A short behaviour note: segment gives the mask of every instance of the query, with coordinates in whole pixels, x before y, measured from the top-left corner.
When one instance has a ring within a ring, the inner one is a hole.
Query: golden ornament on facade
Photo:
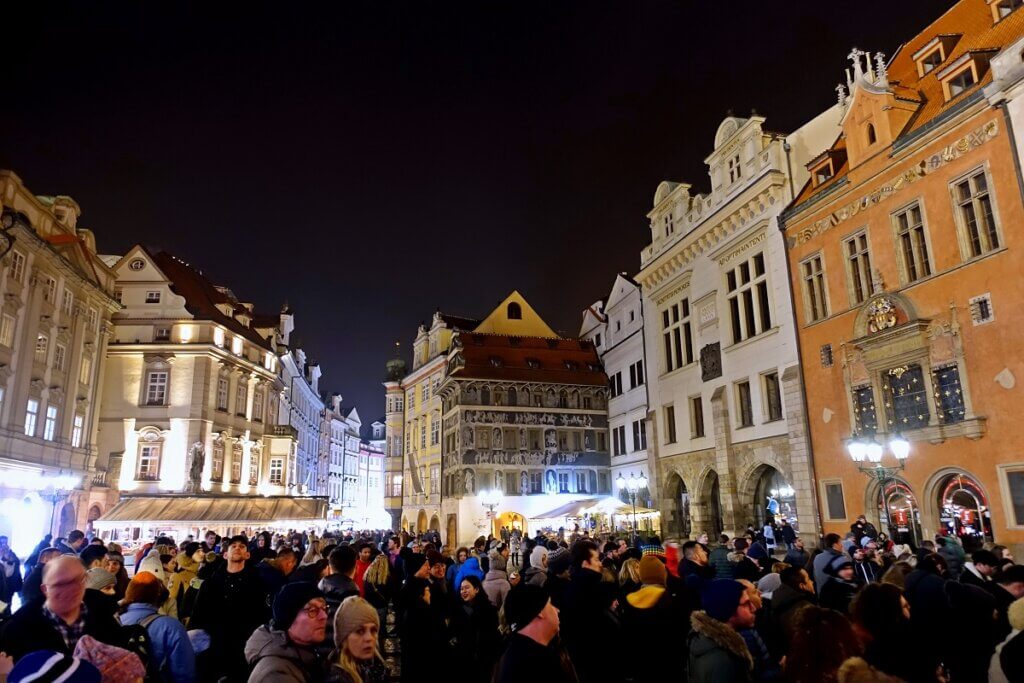
[[[868,309],[868,329],[870,333],[876,333],[882,330],[894,327],[896,323],[896,308],[891,299],[884,297],[879,297],[870,302]]]

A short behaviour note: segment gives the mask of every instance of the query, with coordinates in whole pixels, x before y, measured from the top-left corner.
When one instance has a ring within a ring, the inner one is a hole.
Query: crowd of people
[[[474,682],[554,681],[588,683],[684,680],[696,683],[882,681],[967,683],[1024,681],[1024,570],[1003,546],[989,546],[967,553],[956,538],[942,536],[915,547],[894,543],[861,518],[844,537],[829,533],[812,552],[785,522],[750,528],[741,536],[662,543],[658,537],[592,537],[585,531],[526,534],[507,529],[462,548],[444,547],[436,531],[422,537],[378,532],[319,537],[309,533],[239,535],[223,538],[210,531],[201,539],[154,538],[127,562],[120,546],[74,531],[65,539],[45,539],[23,563],[0,538],[0,676],[11,681],[252,681],[369,683],[433,681],[450,674]]]

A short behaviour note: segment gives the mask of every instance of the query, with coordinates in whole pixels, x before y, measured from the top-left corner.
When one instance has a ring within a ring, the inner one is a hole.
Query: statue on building
[[[465,489],[466,493],[470,495],[474,494],[474,476],[472,470],[466,470],[465,477]]]
[[[190,493],[199,493],[202,489],[202,475],[205,463],[205,450],[202,442],[196,441],[192,445],[188,453],[189,463],[189,467],[187,468],[188,476],[185,486],[185,492]]]
[[[499,491],[504,490],[503,472],[497,469],[494,476],[494,488]]]
[[[527,472],[522,472],[521,475],[520,489],[522,494],[528,494],[530,487],[529,477]]]

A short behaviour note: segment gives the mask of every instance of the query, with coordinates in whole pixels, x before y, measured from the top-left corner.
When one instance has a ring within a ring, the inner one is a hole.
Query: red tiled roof
[[[240,312],[245,311],[238,302],[231,299],[202,273],[167,252],[152,253],[146,250],[153,261],[170,280],[172,290],[186,300],[186,307],[197,319],[210,320],[221,325],[231,332],[242,336],[266,350],[274,350],[269,342],[258,334],[255,329],[242,325],[237,319],[223,314],[216,304],[230,304]]]
[[[594,345],[590,341],[574,339],[554,339],[470,333],[461,333],[459,337],[464,365],[452,373],[452,377],[509,381],[555,383],[571,385],[607,386],[608,380]],[[535,362],[538,367],[531,367],[531,362]]]

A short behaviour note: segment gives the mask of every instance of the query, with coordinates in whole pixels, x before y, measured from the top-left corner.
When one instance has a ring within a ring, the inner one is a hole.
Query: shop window
[[[936,370],[933,374],[933,380],[935,395],[935,401],[938,417],[945,424],[953,424],[965,420],[965,409],[961,384],[959,374],[958,366],[953,365],[948,367]]]
[[[891,417],[890,423],[896,431],[919,428],[927,425],[929,420],[929,406],[922,368],[917,363],[891,369],[885,374],[883,388],[888,399],[887,406]]]
[[[877,417],[872,386],[868,386],[860,387],[853,390],[854,415],[855,419],[856,431],[859,434],[874,434],[877,430]]]

